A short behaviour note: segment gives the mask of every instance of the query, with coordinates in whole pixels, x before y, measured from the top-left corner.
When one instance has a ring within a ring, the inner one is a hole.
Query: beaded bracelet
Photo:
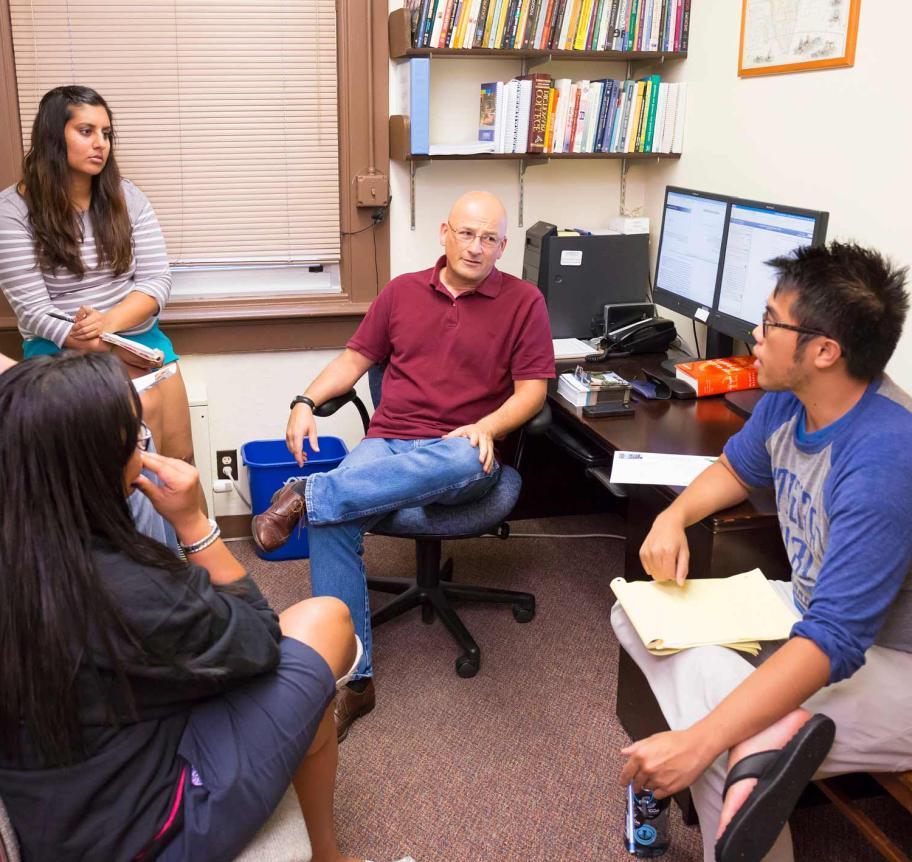
[[[179,543],[181,549],[185,555],[190,555],[198,553],[210,547],[220,536],[220,529],[217,523],[213,520],[209,519],[211,529],[207,535],[195,542],[188,545]]]

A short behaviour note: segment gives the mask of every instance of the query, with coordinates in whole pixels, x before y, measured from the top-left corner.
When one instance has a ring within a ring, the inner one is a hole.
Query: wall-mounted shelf
[[[390,59],[394,60],[423,57],[441,59],[497,59],[521,62],[521,74],[525,74],[530,66],[559,61],[617,62],[626,64],[625,78],[633,77],[632,63],[663,63],[667,60],[681,60],[687,57],[687,51],[600,51],[472,48],[416,48],[412,46],[410,13],[404,7],[391,12],[388,21]],[[545,164],[555,160],[610,160],[621,163],[621,205],[623,211],[628,168],[631,162],[674,160],[680,159],[681,153],[608,152],[588,153],[460,153],[427,155],[410,153],[409,117],[395,115],[390,117],[390,159],[409,164],[410,184],[410,227],[415,230],[415,177],[417,169],[433,161],[511,161],[517,163],[519,184],[518,226],[523,227],[524,178],[526,167]]]
[[[389,15],[389,39],[391,59],[402,59],[414,57],[459,58],[477,59],[483,57],[505,59],[528,60],[535,64],[563,60],[611,61],[616,62],[680,60],[687,58],[687,52],[608,51],[472,48],[468,49],[438,48],[413,48],[411,42],[411,28],[408,10],[396,9]]]
[[[402,161],[423,162],[441,160],[474,160],[485,161],[508,160],[518,161],[583,160],[600,159],[629,160],[644,160],[677,159],[681,157],[681,153],[643,153],[639,152],[627,153],[612,152],[608,153],[492,153],[470,154],[406,154],[395,159]]]
[[[433,161],[511,161],[519,164],[518,226],[523,227],[524,181],[525,170],[529,166],[545,164],[555,160],[612,160],[621,162],[622,177],[626,177],[627,168],[631,161],[670,160],[680,159],[681,153],[606,152],[590,153],[531,153],[413,154],[408,151],[410,138],[409,117],[401,115],[394,115],[389,118],[390,159],[396,161],[408,163],[410,179],[410,225],[413,230],[416,224],[415,201],[415,177],[417,169]]]

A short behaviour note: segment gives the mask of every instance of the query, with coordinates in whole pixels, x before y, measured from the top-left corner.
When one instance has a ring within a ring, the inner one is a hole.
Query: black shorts
[[[335,678],[328,664],[312,647],[286,636],[280,643],[281,658],[278,668],[193,708],[177,752],[188,764],[183,790],[183,824],[157,858],[163,862],[182,862],[186,860],[232,860],[243,850],[278,805],[312,742],[321,719],[335,691]]]

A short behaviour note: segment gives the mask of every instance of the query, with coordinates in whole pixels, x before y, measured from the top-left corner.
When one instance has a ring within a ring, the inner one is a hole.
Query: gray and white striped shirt
[[[146,196],[128,180],[122,180],[122,187],[132,228],[133,257],[127,271],[116,277],[108,264],[99,267],[92,223],[87,214],[82,215],[84,238],[81,251],[86,270],[82,279],[65,270],[43,273],[38,264],[26,204],[14,185],[0,192],[0,287],[16,315],[20,333],[24,339],[40,337],[62,346],[73,324],[50,317],[47,312],[64,313],[73,316],[80,306],[88,305],[103,313],[123,300],[132,290],[152,296],[158,303],[160,311],[167,303],[171,288],[171,276],[164,242],[157,218]],[[138,334],[150,330],[158,314],[124,332]]]

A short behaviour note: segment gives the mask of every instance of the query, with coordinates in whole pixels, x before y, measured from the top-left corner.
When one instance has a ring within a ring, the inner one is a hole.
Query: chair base
[[[479,647],[451,605],[451,599],[511,604],[514,618],[521,623],[529,622],[535,615],[535,596],[529,593],[453,583],[451,579],[453,566],[451,558],[441,567],[441,539],[416,539],[417,579],[399,578],[367,578],[369,589],[398,594],[395,598],[371,616],[372,626],[376,627],[420,605],[423,623],[430,624],[437,616],[443,622],[464,652],[456,658],[455,669],[460,677],[469,678],[475,675],[480,667],[481,656]]]

